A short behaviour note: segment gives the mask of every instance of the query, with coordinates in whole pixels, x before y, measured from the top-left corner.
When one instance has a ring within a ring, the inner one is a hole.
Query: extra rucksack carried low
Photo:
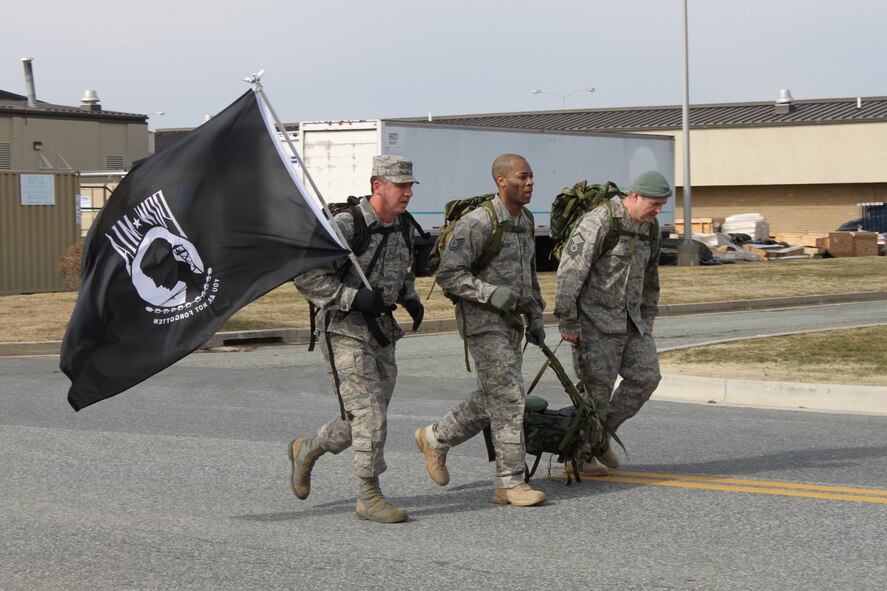
[[[578,407],[573,405],[558,409],[550,409],[548,401],[540,396],[528,395],[525,402],[524,429],[527,455],[536,457],[533,467],[527,472],[527,480],[534,474],[542,455],[546,453],[552,454],[561,464],[566,460],[582,462],[591,461],[596,455],[596,448],[587,441],[589,435],[594,435],[595,423],[589,408],[584,403]]]
[[[569,484],[572,478],[581,481],[578,468],[581,463],[590,461],[607,450],[610,436],[621,445],[615,434],[609,432],[600,420],[593,402],[583,396],[584,384],[574,384],[553,352],[544,344],[542,350],[547,359],[530,387],[525,401],[524,434],[527,455],[536,456],[532,468],[528,466],[525,472],[525,482],[529,480],[535,473],[543,454],[549,453],[561,463],[568,461],[573,465],[573,474],[567,474]],[[538,396],[529,394],[550,365],[571,399],[572,405],[558,410],[549,409],[547,400]]]

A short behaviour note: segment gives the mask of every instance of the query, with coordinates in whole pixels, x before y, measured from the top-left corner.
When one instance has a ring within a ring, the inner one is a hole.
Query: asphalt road
[[[658,348],[662,350],[705,343],[772,335],[852,327],[876,324],[887,324],[887,301],[839,304],[746,312],[741,312],[663,317],[656,320],[655,335]]]
[[[337,410],[318,353],[307,353],[303,346],[268,346],[249,351],[197,353],[127,392],[74,414],[65,401],[67,382],[54,357],[0,358],[0,527],[0,589],[467,589],[881,589],[887,577],[887,489],[887,417],[734,408],[653,401],[620,431],[630,454],[620,475],[567,486],[543,467],[533,480],[550,498],[543,507],[518,509],[490,503],[492,471],[480,440],[472,440],[450,452],[451,485],[440,489],[426,476],[412,439],[413,430],[438,418],[473,385],[473,375],[463,371],[461,341],[454,335],[412,337],[399,343],[399,383],[389,417],[388,470],[382,477],[383,491],[410,512],[410,522],[388,526],[358,521],[353,515],[356,487],[348,452],[319,460],[310,498],[300,502],[291,494],[286,446],[294,436],[311,433]],[[659,339],[689,338],[687,316],[657,323]],[[723,332],[732,320],[756,331],[748,315],[710,315],[701,321]],[[566,401],[557,383],[547,374],[538,390],[555,404]],[[528,378],[542,361],[529,351],[526,362]],[[765,315],[763,323],[782,333],[774,319]],[[788,319],[784,326],[801,326],[803,319]]]

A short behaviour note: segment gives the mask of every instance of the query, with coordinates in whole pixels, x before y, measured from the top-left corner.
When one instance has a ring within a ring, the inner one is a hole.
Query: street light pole
[[[555,92],[537,89],[531,91],[532,94],[551,94],[558,97],[561,101],[563,111],[566,107],[566,99],[573,94],[580,92],[586,92],[593,93],[595,90],[595,88],[583,88],[581,89],[576,89],[562,95]]]
[[[687,0],[682,0],[683,32],[683,49],[684,53],[683,76],[684,87],[683,92],[682,119],[683,145],[683,166],[682,203],[684,223],[684,239],[678,246],[678,266],[695,266],[699,264],[699,256],[696,244],[692,242],[691,182],[690,175],[690,145],[689,122],[689,64],[688,33]]]

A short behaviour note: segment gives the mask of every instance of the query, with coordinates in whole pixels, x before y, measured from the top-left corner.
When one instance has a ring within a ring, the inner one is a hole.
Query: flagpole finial
[[[254,84],[258,90],[261,86],[260,81],[262,76],[264,72],[263,68],[256,73],[254,73],[242,79],[246,82],[250,84]]]

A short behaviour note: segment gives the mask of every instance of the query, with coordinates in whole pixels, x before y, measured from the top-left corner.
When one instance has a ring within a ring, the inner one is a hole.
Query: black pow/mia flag
[[[239,309],[299,274],[340,257],[349,252],[339,244],[320,210],[301,183],[280,144],[267,106],[253,90],[248,91],[227,109],[163,151],[140,162],[124,177],[91,227],[83,248],[82,285],[61,349],[60,368],[71,380],[68,401],[76,411],[130,388],[177,361],[201,346]]]

